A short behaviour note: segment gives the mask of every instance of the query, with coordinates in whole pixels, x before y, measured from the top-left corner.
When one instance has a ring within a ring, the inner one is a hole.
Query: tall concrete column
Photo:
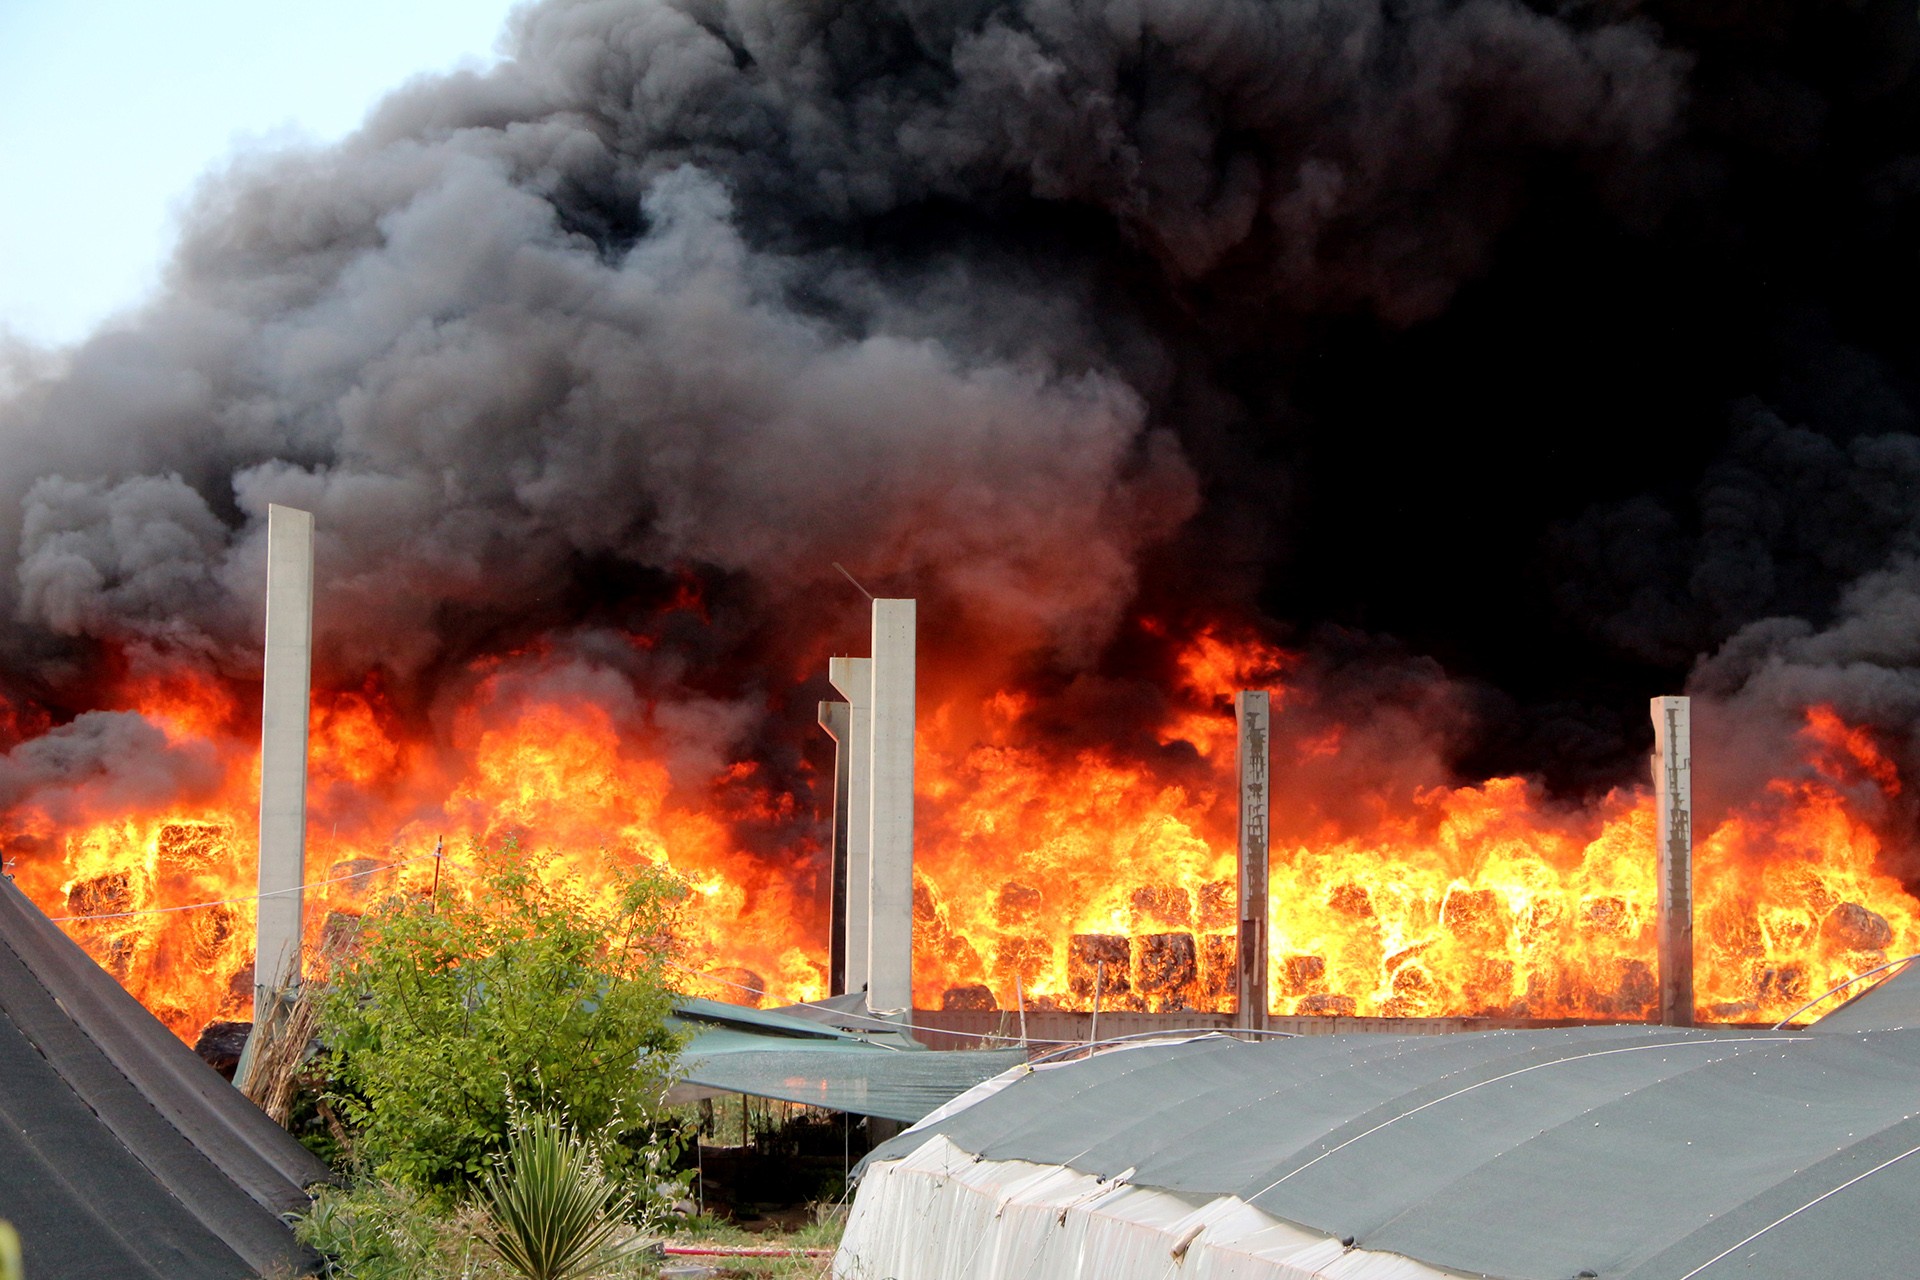
[[[910,599],[877,599],[872,602],[871,805],[869,891],[869,1007],[878,1010],[902,1010],[901,1019],[909,1019],[912,1006],[914,768],[916,693],[917,601]]]
[[[258,844],[258,906],[254,988],[256,1021],[265,1021],[277,992],[299,984],[301,977],[301,922],[303,899],[313,588],[313,517],[307,512],[279,505],[268,506],[268,573],[262,705],[261,772]]]
[[[1693,894],[1692,889],[1690,701],[1687,697],[1657,697],[1651,700],[1651,713],[1655,729],[1655,753],[1652,763],[1656,804],[1655,823],[1658,886],[1657,917],[1660,1019],[1666,1025],[1691,1026],[1694,1018]]]
[[[849,814],[848,805],[851,762],[848,742],[849,703],[824,699],[818,703],[818,724],[836,742],[831,840],[829,971],[829,995],[846,993],[846,945],[848,878],[847,858]]]
[[[834,688],[847,699],[846,736],[839,738],[838,759],[845,762],[846,780],[845,806],[836,810],[836,847],[845,839],[844,962],[844,991],[861,991],[869,984],[869,874],[871,839],[871,723],[872,689],[871,659],[836,657],[830,659],[829,679]]]
[[[1236,776],[1239,796],[1237,850],[1238,878],[1238,949],[1236,995],[1236,1026],[1264,1031],[1269,1017],[1268,956],[1270,829],[1270,697],[1266,691],[1241,691],[1234,696],[1237,727]]]

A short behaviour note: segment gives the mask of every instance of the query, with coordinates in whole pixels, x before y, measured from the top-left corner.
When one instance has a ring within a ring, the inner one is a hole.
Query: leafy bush
[[[664,874],[648,869],[621,874],[611,894],[594,898],[554,874],[550,863],[509,844],[471,851],[477,875],[469,886],[443,885],[437,900],[399,896],[367,913],[358,948],[338,962],[321,1005],[321,1038],[332,1053],[331,1099],[354,1136],[354,1157],[371,1174],[415,1190],[471,1186],[506,1145],[515,1108],[565,1113],[583,1130],[631,1140],[607,1147],[608,1165],[622,1168],[643,1153],[660,1162],[647,1121],[668,1081],[678,1043],[664,1023],[672,1004],[665,970],[673,952],[673,921],[684,890]]]
[[[628,1193],[606,1176],[594,1147],[561,1120],[537,1111],[516,1122],[508,1154],[484,1175],[479,1189],[489,1214],[481,1235],[502,1261],[528,1280],[571,1280],[589,1273],[609,1259],[611,1242],[634,1205]]]

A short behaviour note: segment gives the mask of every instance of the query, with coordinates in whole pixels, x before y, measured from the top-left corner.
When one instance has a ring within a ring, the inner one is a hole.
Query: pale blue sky
[[[239,144],[272,137],[338,138],[351,130],[383,93],[415,74],[489,62],[513,0],[329,0],[322,4],[227,0],[0,0],[0,326],[32,341],[56,344],[74,341],[149,292],[174,233],[175,211],[195,179]]]

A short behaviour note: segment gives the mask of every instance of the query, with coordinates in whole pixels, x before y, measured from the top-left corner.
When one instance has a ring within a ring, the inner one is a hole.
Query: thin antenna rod
[[[838,562],[833,562],[833,567],[841,573],[859,590],[871,601],[875,598],[845,567]]]

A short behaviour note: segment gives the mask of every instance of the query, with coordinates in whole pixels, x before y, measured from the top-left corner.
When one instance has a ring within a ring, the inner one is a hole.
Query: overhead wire
[[[436,852],[409,859],[283,889],[225,899],[109,913],[67,915],[47,918],[53,923],[90,922],[113,920],[173,913],[255,902],[268,898],[280,897],[351,880],[367,878],[417,863],[442,858],[444,854]]]
[[[1028,1039],[1019,1044],[1059,1047],[1035,1060],[1039,1062],[1073,1051],[1115,1046],[1138,1040],[1172,1036],[1209,1034],[1269,1036],[1277,1038],[1296,1038],[1299,1032],[1259,1031],[1229,1027],[1169,1027],[1105,1038],[1099,1041],[1044,1039]],[[907,1030],[979,1040],[1006,1040],[998,1033],[975,1033],[893,1019],[884,1011],[854,1014],[817,1001],[790,1001],[785,1008],[809,1008],[833,1015],[836,1019],[862,1024],[867,1031]],[[678,962],[668,961],[669,965],[707,981],[729,986],[756,996],[765,996],[764,990],[715,975]]]

